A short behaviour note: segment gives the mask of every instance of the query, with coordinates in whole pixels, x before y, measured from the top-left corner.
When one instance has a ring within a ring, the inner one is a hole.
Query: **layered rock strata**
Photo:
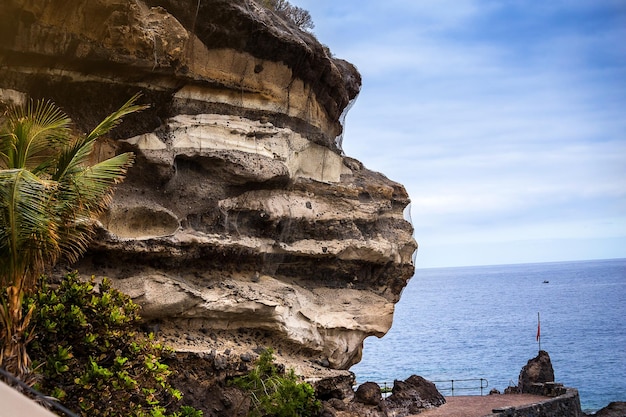
[[[151,109],[128,117],[110,139],[100,141],[96,157],[103,158],[122,151],[135,151],[136,161],[125,182],[117,189],[111,209],[102,219],[97,239],[77,268],[83,273],[109,277],[143,306],[143,316],[182,351],[238,350],[244,353],[263,344],[279,346],[281,355],[310,360],[323,367],[346,369],[359,360],[365,336],[382,336],[391,326],[394,306],[413,271],[412,255],[416,249],[411,226],[402,215],[410,200],[404,188],[341,153],[342,116],[360,90],[360,75],[350,63],[334,58],[312,35],[301,31],[251,0],[99,0],[4,0],[0,5],[0,99],[6,103],[24,102],[28,97],[52,99],[70,115],[79,129],[86,131],[138,91]]]

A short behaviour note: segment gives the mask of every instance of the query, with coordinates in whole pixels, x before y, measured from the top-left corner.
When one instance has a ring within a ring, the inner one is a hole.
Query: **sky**
[[[310,11],[315,27],[312,33],[337,56],[354,64],[364,78],[361,92],[346,118],[343,145],[344,152],[406,187],[412,202],[409,211],[419,246],[416,268],[562,261],[626,257],[626,0],[384,0],[290,0],[292,4]]]

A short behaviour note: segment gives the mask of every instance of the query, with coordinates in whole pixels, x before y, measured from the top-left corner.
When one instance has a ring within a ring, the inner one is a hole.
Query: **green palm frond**
[[[76,216],[88,216],[100,214],[110,201],[109,198],[112,192],[112,187],[124,178],[128,168],[132,165],[134,158],[132,153],[124,153],[101,162],[92,166],[86,167],[72,175],[66,175],[60,182],[62,195],[58,198],[65,203],[67,209],[75,210],[76,214],[71,214],[67,212],[63,215]]]
[[[81,166],[86,162],[93,151],[95,139],[105,134],[119,124],[125,115],[148,108],[148,105],[136,105],[135,103],[141,95],[137,93],[118,110],[107,117],[85,137],[74,142],[65,147],[59,157],[53,179],[59,181],[64,176],[81,170]]]
[[[86,250],[93,233],[94,216],[102,212],[111,200],[113,186],[122,180],[133,161],[132,153],[122,154],[90,166],[89,161],[96,139],[117,125],[123,116],[146,107],[134,104],[140,95],[136,95],[117,111],[109,116],[88,135],[77,139],[72,136],[69,128],[70,120],[64,113],[50,102],[31,102],[24,108],[15,107],[9,110],[0,129],[0,290],[6,289],[7,299],[0,302],[0,366],[14,367],[20,375],[28,372],[29,361],[25,346],[30,340],[25,337],[32,310],[23,317],[21,301],[25,292],[34,288],[36,278],[63,256],[75,262]]]
[[[64,147],[60,153],[57,160],[55,170],[51,178],[56,181],[61,181],[64,177],[80,171],[93,151],[95,143],[95,141],[85,141],[84,137]]]
[[[132,97],[116,111],[108,116],[95,128],[89,133],[85,139],[86,142],[92,141],[101,136],[107,133],[121,122],[123,117],[131,113],[143,110],[149,107],[148,105],[139,105],[135,104],[142,94],[138,93]]]
[[[57,200],[58,207],[57,211],[62,213],[66,221],[60,231],[62,235],[63,253],[70,262],[75,262],[86,249],[92,234],[94,222],[94,217],[103,212],[110,202],[114,185],[120,182],[124,177],[134,158],[132,153],[124,153],[96,164],[72,175],[68,175],[63,178]]]
[[[14,107],[7,111],[5,121],[0,131],[0,168],[7,168],[0,171],[0,283],[7,285],[22,280],[25,288],[29,288],[33,278],[44,272],[44,268],[52,265],[63,255],[74,262],[85,251],[92,236],[94,217],[103,211],[111,199],[113,186],[122,180],[133,161],[132,153],[124,153],[89,167],[89,161],[97,138],[117,125],[123,116],[148,107],[134,104],[140,95],[135,95],[118,110],[109,116],[88,135],[77,139],[71,135],[69,118],[51,102],[31,101],[23,108]]]
[[[60,242],[60,246],[64,259],[71,263],[76,262],[84,254],[93,238],[95,222],[93,218],[83,218],[83,219],[68,223],[59,229]]]
[[[59,146],[63,146],[69,139],[70,118],[51,102],[39,100],[35,102],[31,101],[24,107],[12,107],[7,111],[5,124],[0,135],[0,167],[8,169],[15,168],[27,168],[35,173],[44,170],[49,166],[50,156]]]
[[[12,285],[28,287],[44,267],[54,262],[60,254],[60,249],[57,232],[60,224],[60,218],[50,212],[51,202],[50,198],[56,190],[56,184],[41,179],[26,169],[0,170],[0,274],[3,286]],[[15,284],[22,281],[21,285]]]

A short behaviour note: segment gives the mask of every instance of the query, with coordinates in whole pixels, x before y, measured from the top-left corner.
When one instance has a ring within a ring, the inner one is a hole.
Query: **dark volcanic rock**
[[[359,402],[366,405],[371,405],[378,406],[382,400],[382,396],[381,389],[379,385],[373,382],[365,382],[358,387],[355,396],[355,401]]]
[[[355,378],[353,373],[347,373],[323,378],[313,383],[317,398],[324,401],[334,399],[343,400],[347,398],[351,398],[354,394],[353,387],[355,383]]]
[[[520,373],[518,387],[522,393],[526,393],[531,392],[531,388],[532,384],[544,383],[549,382],[555,382],[554,372],[549,355],[546,351],[541,350],[535,358],[529,360],[525,366],[522,369]]]
[[[626,402],[611,402],[608,406],[603,408],[594,414],[592,416],[599,417],[626,417]]]
[[[417,375],[413,375],[404,381],[394,381],[394,386],[392,390],[392,395],[386,399],[386,403],[389,410],[393,410],[397,416],[405,416],[418,413],[424,409],[437,407],[446,403],[445,399],[437,389],[433,383]]]

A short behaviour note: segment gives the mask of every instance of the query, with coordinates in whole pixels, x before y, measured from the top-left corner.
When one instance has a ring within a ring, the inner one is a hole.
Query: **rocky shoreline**
[[[620,402],[611,402],[610,404],[593,414],[587,416],[606,417],[626,417],[626,401],[622,401]]]
[[[317,397],[323,401],[323,417],[407,417],[434,410],[447,403],[447,399],[437,389],[433,383],[415,374],[404,381],[394,381],[390,395],[383,395],[380,385],[374,382],[366,382],[356,387],[354,374],[349,371],[340,372],[326,369],[324,365],[311,360],[307,369],[315,371],[307,379],[315,389]],[[536,358],[531,359],[521,370],[517,386],[510,387],[502,394],[494,390],[486,397],[455,397],[455,408],[481,409],[474,399],[491,397],[494,401],[486,400],[482,402],[504,404],[494,408],[490,417],[528,417],[540,415],[546,417],[582,417],[589,416],[581,411],[579,396],[577,389],[567,388],[554,381],[554,373],[548,352],[541,351]],[[241,392],[223,383],[231,375],[247,371],[261,348],[247,354],[237,354],[235,350],[215,351],[179,354],[169,365],[178,370],[177,383],[184,388],[185,399],[201,410],[203,405],[212,404],[205,412],[207,416],[233,416],[233,406],[242,402]],[[604,417],[621,417],[626,403],[613,403],[592,415]],[[302,362],[292,362],[277,349],[277,361],[287,369],[292,365],[301,366]],[[465,407],[459,398],[469,398]],[[307,367],[301,368],[297,370],[306,374]]]

